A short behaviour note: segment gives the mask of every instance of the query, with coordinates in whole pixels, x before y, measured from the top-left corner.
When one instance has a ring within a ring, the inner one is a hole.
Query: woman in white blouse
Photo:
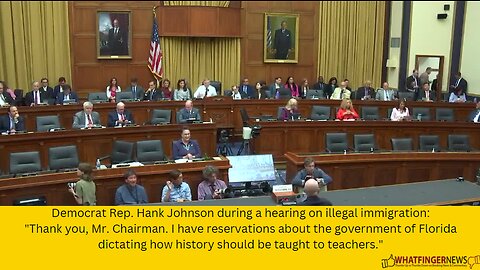
[[[117,84],[117,80],[114,76],[110,81],[110,85],[107,86],[106,90],[107,98],[108,98],[110,102],[116,102],[115,97],[116,97],[116,93],[121,92],[121,87]]]
[[[390,117],[392,121],[399,121],[406,120],[410,118],[409,111],[405,104],[405,101],[401,100],[400,99],[398,106],[392,110],[391,117]]]

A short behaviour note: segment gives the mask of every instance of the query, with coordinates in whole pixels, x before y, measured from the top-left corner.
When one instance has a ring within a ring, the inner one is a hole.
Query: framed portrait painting
[[[299,14],[277,13],[265,13],[264,36],[264,62],[269,63],[298,63],[298,48],[299,20]]]
[[[97,59],[132,59],[131,50],[132,38],[131,13],[130,11],[97,11]]]

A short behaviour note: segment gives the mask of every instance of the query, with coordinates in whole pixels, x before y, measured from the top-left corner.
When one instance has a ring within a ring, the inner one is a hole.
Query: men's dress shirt
[[[213,194],[215,190],[222,189],[226,189],[227,187],[224,181],[218,179],[213,183],[205,180],[200,183],[198,187],[198,200],[204,200],[213,199]]]
[[[479,122],[480,118],[480,110],[478,110],[478,112],[473,121],[474,122]]]
[[[190,186],[185,182],[181,182],[183,183],[179,186],[174,186],[171,191],[170,194],[170,198],[169,202],[176,202],[180,199],[191,201],[192,199]],[[165,185],[162,191],[162,202],[167,202],[166,197],[166,195],[169,189],[167,185]]]

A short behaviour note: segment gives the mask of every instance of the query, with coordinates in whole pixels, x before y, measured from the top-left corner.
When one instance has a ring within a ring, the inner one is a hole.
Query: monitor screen
[[[255,155],[233,156],[228,156],[232,168],[229,169],[228,175],[229,179],[229,183],[253,182],[268,181],[272,181],[276,180],[275,171],[272,154],[267,155]]]

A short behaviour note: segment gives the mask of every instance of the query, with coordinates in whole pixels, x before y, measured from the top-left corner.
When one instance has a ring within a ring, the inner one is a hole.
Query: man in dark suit
[[[93,112],[93,105],[91,102],[87,101],[83,103],[83,111],[78,112],[74,115],[73,120],[72,128],[74,129],[91,128],[97,126],[101,126],[100,117],[100,116],[98,112]]]
[[[44,93],[44,95],[47,99],[51,99],[54,100],[54,90],[49,85],[48,79],[46,78],[42,78],[41,80],[41,84],[40,91]]]
[[[72,91],[70,85],[66,84],[64,84],[63,87],[63,91],[58,94],[56,99],[55,104],[59,105],[63,105],[65,103],[77,103],[78,101],[78,97],[76,93]]]
[[[140,86],[139,87],[137,78],[132,78],[131,81],[131,85],[125,90],[128,92],[132,92],[133,98],[135,100],[143,100],[144,94],[145,91],[144,91],[143,87]]]
[[[163,98],[163,94],[162,91],[159,91],[156,86],[156,82],[154,80],[150,80],[152,81],[149,81],[149,87],[145,92],[143,98],[143,100],[153,101],[157,101]]]
[[[242,95],[246,96],[246,98],[253,98],[255,97],[255,93],[254,88],[250,85],[249,84],[249,79],[245,77],[242,82],[239,88],[239,92],[243,94]]]
[[[127,44],[128,40],[126,31],[122,28],[119,26],[119,22],[118,19],[114,19],[113,23],[113,27],[109,30],[108,39],[108,46],[110,49],[110,54],[113,55],[127,55],[128,53],[127,48]]]
[[[7,90],[4,83],[1,80],[0,83],[0,106],[5,106],[12,105],[14,104],[14,100],[11,95],[6,92]]]
[[[282,82],[282,78],[280,77],[276,77],[274,82],[273,84],[269,86],[270,96],[271,98],[275,98],[277,93],[278,89],[283,88]]]
[[[58,80],[58,85],[56,85],[53,89],[53,96],[56,100],[57,99],[59,94],[64,92],[64,85],[66,84],[66,80],[65,77],[60,77]]]
[[[422,84],[422,88],[419,92],[418,99],[418,101],[424,101],[431,102],[436,101],[436,94],[435,92],[430,90],[430,86],[428,82],[424,82],[423,86]]]
[[[414,101],[417,100],[420,87],[420,82],[418,76],[418,70],[414,69],[411,76],[407,77],[406,82],[406,90],[410,92],[414,93]]]
[[[455,75],[455,79],[449,88],[449,92],[456,92],[458,89],[459,88],[463,89],[463,93],[467,94],[468,83],[462,76],[461,72],[457,72]]]
[[[358,100],[367,100],[375,98],[375,94],[374,90],[371,86],[371,81],[367,80],[364,85],[363,87],[360,87],[357,89],[355,98]]]
[[[7,132],[11,133],[15,133],[19,131],[25,131],[24,118],[19,115],[18,110],[16,106],[10,106],[7,115],[3,116],[0,117],[0,132],[2,133]]]
[[[469,116],[468,121],[473,122],[479,123],[480,121],[480,102],[479,100],[476,104],[476,109],[469,114]]]
[[[313,85],[313,89],[318,90],[324,90],[326,85],[324,82],[324,80],[323,76],[319,76],[317,82]]]
[[[320,189],[319,185],[317,181],[313,179],[310,179],[305,182],[304,192],[306,193],[307,197],[304,201],[298,204],[298,205],[303,206],[332,206],[332,203],[328,200],[324,198],[321,198],[317,195],[319,195]]]
[[[132,113],[126,110],[125,109],[125,105],[123,102],[119,102],[116,106],[116,110],[108,114],[108,119],[107,126],[110,127],[121,126],[125,126],[129,124],[134,124],[134,121]]]
[[[291,41],[292,37],[291,33],[287,28],[287,22],[282,20],[281,24],[281,28],[275,31],[274,46],[275,59],[288,59],[289,53],[292,52],[291,47]]]
[[[25,96],[25,104],[28,106],[33,106],[38,105],[43,103],[47,103],[47,97],[45,92],[40,91],[40,83],[36,80],[32,85],[32,91],[28,92]]]
[[[179,113],[179,123],[186,123],[189,121],[187,120],[201,121],[201,116],[198,109],[194,108],[193,107],[193,103],[191,100],[187,100],[185,104],[185,107],[180,110]]]

